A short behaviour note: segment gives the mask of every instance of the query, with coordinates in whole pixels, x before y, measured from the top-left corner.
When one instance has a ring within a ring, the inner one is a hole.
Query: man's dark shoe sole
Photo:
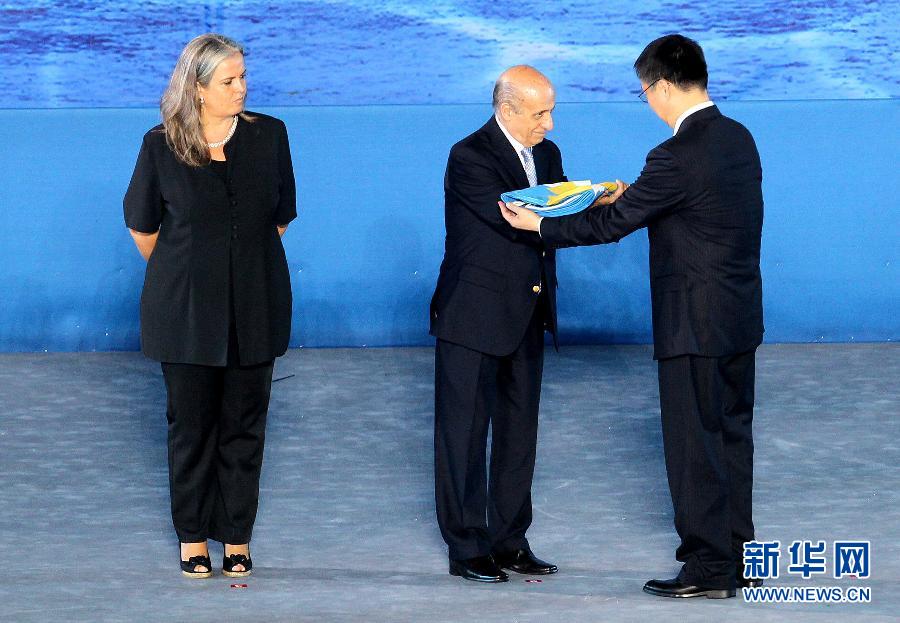
[[[643,587],[644,592],[657,596],[672,598],[686,598],[705,597],[709,599],[727,599],[735,596],[737,591],[733,588],[725,589],[708,588],[692,584],[682,582],[677,578],[669,580],[651,580],[645,583]]]

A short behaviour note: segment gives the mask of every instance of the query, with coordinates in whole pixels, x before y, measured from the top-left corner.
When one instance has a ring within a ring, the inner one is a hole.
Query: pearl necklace
[[[220,147],[226,144],[232,137],[236,129],[238,121],[238,116],[234,116],[232,124],[230,129],[227,135],[223,140],[211,143],[207,143],[207,147],[212,149]]]

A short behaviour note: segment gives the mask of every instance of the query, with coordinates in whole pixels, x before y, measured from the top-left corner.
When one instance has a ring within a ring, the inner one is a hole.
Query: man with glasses
[[[752,135],[739,123],[722,115],[707,94],[707,67],[701,47],[682,35],[669,35],[649,43],[633,65],[643,89],[639,97],[674,130],[674,136],[650,151],[640,177],[610,204],[567,217],[542,219],[526,209],[500,205],[504,217],[516,228],[539,232],[548,248],[615,242],[640,228],[647,227],[650,245],[650,267],[654,355],[657,360],[665,458],[680,545],[675,556],[683,565],[676,579],[648,581],[643,590],[659,596],[724,598],[734,596],[736,584],[755,587],[761,581],[743,578],[742,555],[744,543],[755,539],[752,517],[753,428],[755,352],[763,337],[762,289],[759,265],[763,206],[760,159]]]

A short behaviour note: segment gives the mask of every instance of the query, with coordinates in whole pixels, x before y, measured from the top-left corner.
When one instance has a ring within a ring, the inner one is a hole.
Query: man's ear
[[[507,120],[511,118],[515,112],[512,106],[509,102],[503,102],[500,106],[500,113],[502,119]]]
[[[663,96],[664,98],[669,99],[671,83],[664,79],[660,79],[656,86],[659,90],[659,94]]]

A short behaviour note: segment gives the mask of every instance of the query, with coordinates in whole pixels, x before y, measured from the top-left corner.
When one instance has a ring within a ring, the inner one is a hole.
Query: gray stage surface
[[[756,520],[759,539],[781,541],[783,551],[793,539],[833,540],[843,538],[872,540],[872,578],[855,584],[872,587],[871,604],[749,604],[742,600],[666,600],[640,592],[645,579],[673,576],[675,537],[663,464],[654,363],[648,347],[568,347],[547,357],[534,494],[535,520],[529,534],[535,553],[560,565],[561,573],[534,584],[515,574],[506,585],[480,585],[448,576],[445,550],[434,519],[432,484],[432,351],[428,349],[294,350],[278,361],[275,376],[296,375],[273,385],[260,510],[252,550],[256,570],[242,590],[223,577],[197,582],[180,577],[178,551],[168,512],[163,382],[157,365],[134,353],[0,355],[0,519],[4,574],[0,587],[4,621],[533,621],[570,623],[608,621],[896,621],[900,606],[896,579],[900,576],[900,346],[881,345],[772,345],[759,350],[756,422]],[[776,586],[851,586],[854,580],[786,576],[786,551]],[[212,548],[213,564],[221,562],[221,547]]]

